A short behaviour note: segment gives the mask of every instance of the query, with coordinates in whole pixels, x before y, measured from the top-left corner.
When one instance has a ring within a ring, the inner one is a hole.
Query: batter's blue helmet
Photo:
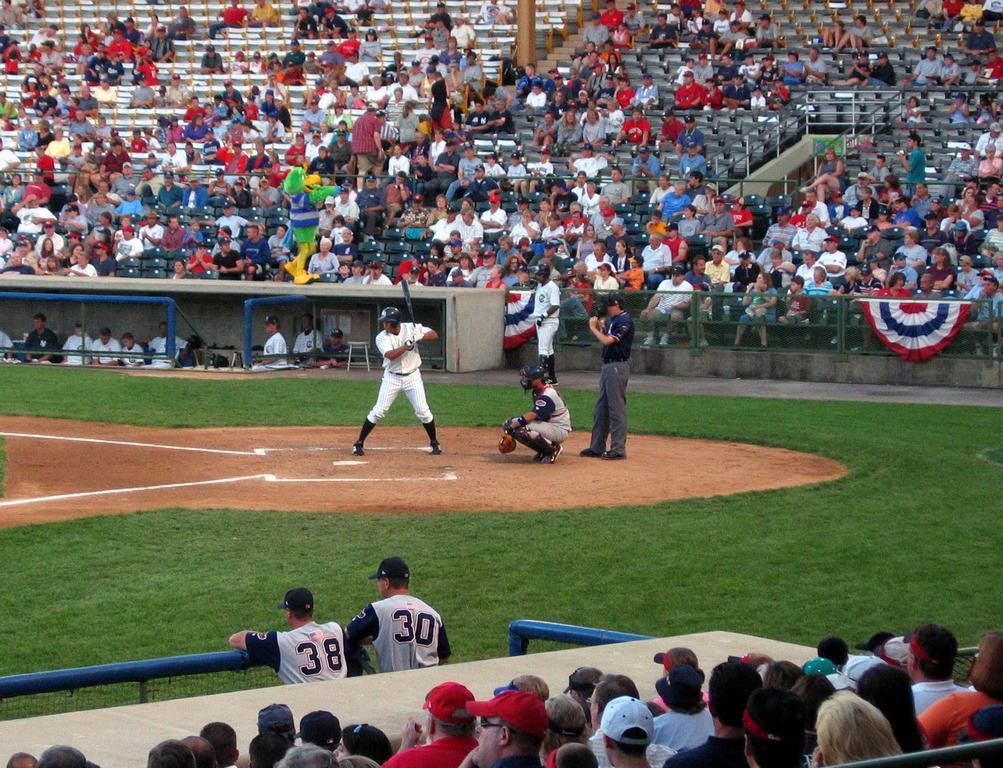
[[[382,312],[378,320],[381,323],[390,323],[396,326],[400,325],[402,318],[400,310],[395,307],[387,307]]]

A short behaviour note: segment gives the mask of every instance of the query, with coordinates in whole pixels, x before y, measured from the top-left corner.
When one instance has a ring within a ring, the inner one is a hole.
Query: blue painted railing
[[[592,646],[653,639],[649,636],[573,625],[531,620],[517,620],[510,623],[508,631],[509,645],[509,656],[526,655],[530,640],[544,640],[584,646]]]
[[[0,677],[0,699],[120,683],[140,683],[140,702],[145,700],[144,684],[154,679],[231,671],[242,671],[252,667],[246,654],[237,650],[114,663],[76,668],[22,674]]]

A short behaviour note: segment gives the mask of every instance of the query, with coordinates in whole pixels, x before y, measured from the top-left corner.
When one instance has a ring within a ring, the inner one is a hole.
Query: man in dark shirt
[[[436,159],[433,169],[435,173],[434,178],[427,183],[425,189],[425,197],[434,199],[436,195],[445,193],[449,186],[458,178],[457,171],[459,164],[459,154],[457,150],[457,145],[455,138]]]
[[[103,243],[98,243],[95,247],[94,251],[95,255],[95,260],[91,262],[99,277],[115,277],[117,270],[117,260],[111,256],[108,246]]]
[[[975,20],[973,31],[968,34],[965,41],[963,50],[967,55],[981,59],[987,56],[997,48],[993,34],[987,31],[983,19]]]
[[[382,223],[383,215],[385,210],[383,193],[378,186],[376,176],[367,176],[365,180],[365,186],[358,194],[356,202],[360,210],[364,233],[370,237],[375,236],[377,227]]]
[[[714,734],[701,746],[681,752],[666,761],[663,768],[749,768],[745,755],[745,730],[743,726],[743,716],[748,700],[752,693],[762,687],[762,679],[753,667],[741,661],[728,661],[714,668],[708,685],[710,710],[713,718]]]
[[[650,35],[650,47],[654,49],[660,49],[674,47],[678,46],[678,31],[677,27],[667,24],[667,13],[662,12],[657,15],[657,23],[652,27]]]
[[[878,53],[878,57],[877,61],[871,70],[871,79],[885,85],[895,85],[897,80],[895,70],[890,64],[887,51],[882,50]]]
[[[599,397],[595,407],[590,446],[580,452],[580,456],[616,460],[626,459],[627,418],[626,395],[630,366],[629,361],[634,335],[634,322],[622,307],[623,298],[619,292],[612,292],[604,297],[604,315],[590,318],[589,329],[603,347]],[[607,451],[606,442],[611,436],[610,445]]]
[[[62,361],[62,357],[48,352],[46,350],[59,350],[59,343],[57,335],[50,329],[46,328],[46,316],[42,313],[38,313],[33,316],[33,329],[25,340],[25,349],[30,351],[27,356],[28,362],[45,362],[58,363]]]
[[[349,348],[346,343],[345,345],[343,332],[336,327],[330,334],[329,338],[323,342],[323,349],[322,356],[328,360],[323,364],[332,367],[346,367],[348,362]]]
[[[317,174],[323,177],[329,177],[335,175],[335,164],[326,145],[322,145],[318,150],[318,154],[310,163],[308,171],[312,174]]]
[[[214,257],[213,261],[218,269],[219,279],[224,280],[240,280],[243,269],[243,261],[240,256],[240,253],[232,248],[232,240],[226,236],[218,240],[220,249],[219,253]]]
[[[260,226],[255,222],[249,222],[246,226],[247,236],[241,247],[240,255],[244,261],[248,279],[263,280],[265,276],[265,271],[271,260],[271,252],[267,241],[262,235]]]
[[[489,118],[488,125],[492,132],[510,134],[514,133],[514,123],[512,114],[502,101],[497,101],[494,109]]]
[[[755,261],[752,253],[748,251],[744,251],[739,254],[740,262],[735,268],[734,273],[734,279],[736,284],[740,285],[744,292],[747,286],[753,284],[761,271],[759,264]]]
[[[469,132],[477,133],[488,130],[488,123],[491,116],[486,110],[484,103],[477,100],[474,104],[474,108],[468,115],[464,128]]]
[[[748,87],[745,83],[744,79],[740,74],[735,74],[732,81],[724,88],[723,100],[725,107],[731,109],[740,109],[749,108],[751,100],[751,94]]]

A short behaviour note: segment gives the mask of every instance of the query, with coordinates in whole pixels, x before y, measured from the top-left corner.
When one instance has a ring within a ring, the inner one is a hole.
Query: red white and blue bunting
[[[964,302],[899,300],[877,299],[861,299],[861,305],[863,313],[874,332],[886,346],[906,361],[921,362],[933,357],[949,346],[967,319],[970,304]]]
[[[508,292],[507,297],[507,303],[504,310],[505,333],[503,345],[505,350],[517,349],[531,339],[536,334],[536,324],[533,316],[534,306],[534,291],[522,291],[520,292]]]

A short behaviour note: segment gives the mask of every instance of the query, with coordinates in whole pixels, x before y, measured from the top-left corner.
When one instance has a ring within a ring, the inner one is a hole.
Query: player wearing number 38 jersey
[[[422,668],[446,663],[451,653],[446,631],[438,612],[409,592],[410,570],[400,557],[391,557],[382,561],[376,573],[369,577],[377,580],[381,600],[370,604],[350,622],[345,631],[347,640],[355,646],[372,643],[378,656],[378,665],[381,672],[387,672]]]
[[[344,633],[338,622],[316,623],[313,619],[314,599],[309,589],[297,588],[288,591],[279,607],[285,610],[290,631],[265,633],[245,631],[236,633],[228,639],[231,646],[247,653],[252,663],[272,667],[284,683],[297,683],[325,681],[346,677],[348,673]]]

